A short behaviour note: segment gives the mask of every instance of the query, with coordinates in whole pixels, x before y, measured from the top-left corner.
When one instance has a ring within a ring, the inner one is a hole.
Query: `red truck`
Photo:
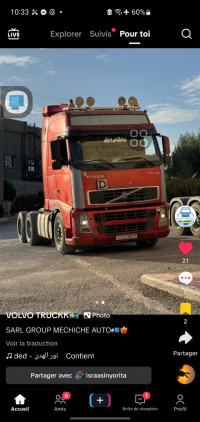
[[[77,97],[75,106],[72,100],[67,104],[44,106],[43,111],[42,140],[42,156],[43,178],[45,200],[44,208],[31,212],[23,211],[19,213],[17,223],[18,237],[22,243],[26,242],[30,245],[40,244],[42,238],[49,239],[59,252],[63,254],[73,254],[77,248],[90,245],[113,244],[125,242],[136,242],[138,246],[150,247],[155,245],[158,238],[167,236],[169,232],[169,205],[166,199],[166,192],[164,166],[169,160],[170,147],[168,138],[157,133],[154,125],[150,122],[146,110],[141,111],[136,98],[130,97],[127,106],[125,97],[118,98],[119,107],[94,107],[94,101],[93,97],[88,97],[84,106],[82,97]],[[158,142],[158,135],[162,140],[163,153],[161,153]]]

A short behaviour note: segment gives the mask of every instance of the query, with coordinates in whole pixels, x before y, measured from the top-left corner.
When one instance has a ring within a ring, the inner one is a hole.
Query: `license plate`
[[[137,234],[129,234],[125,235],[118,235],[116,236],[116,240],[122,240],[135,239],[137,238]]]

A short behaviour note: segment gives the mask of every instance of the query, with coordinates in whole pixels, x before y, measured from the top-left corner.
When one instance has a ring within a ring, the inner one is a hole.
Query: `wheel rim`
[[[59,245],[63,244],[62,243],[63,237],[62,231],[62,227],[60,223],[57,223],[56,230],[56,238]]]
[[[197,215],[196,223],[198,227],[199,229],[200,227],[200,215],[198,212]]]
[[[199,212],[195,209],[196,213],[196,217],[197,215],[195,223],[191,226],[193,231],[199,231],[200,229],[200,216]]]

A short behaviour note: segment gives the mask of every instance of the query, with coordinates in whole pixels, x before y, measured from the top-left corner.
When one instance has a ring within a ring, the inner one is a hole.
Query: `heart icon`
[[[186,255],[192,250],[193,246],[191,242],[183,242],[179,243],[179,248],[182,253]]]
[[[77,371],[77,374],[81,375],[82,373],[83,375],[83,371]]]

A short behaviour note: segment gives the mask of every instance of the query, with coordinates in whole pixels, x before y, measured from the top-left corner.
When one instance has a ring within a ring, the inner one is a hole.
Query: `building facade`
[[[28,125],[27,122],[10,119],[1,118],[0,121],[0,202],[3,201],[4,194],[3,190],[4,180],[10,181],[17,188],[17,197],[29,194],[37,194],[38,192],[43,190],[42,177],[41,152],[41,128],[34,126]]]

